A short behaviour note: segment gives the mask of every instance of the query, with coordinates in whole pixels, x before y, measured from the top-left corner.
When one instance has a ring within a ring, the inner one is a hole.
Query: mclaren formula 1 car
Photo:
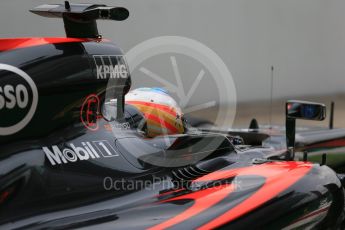
[[[247,130],[202,129],[192,126],[193,119],[186,119],[177,104],[163,88],[141,88],[131,91],[131,75],[121,49],[99,35],[96,23],[97,19],[124,20],[130,15],[126,8],[87,4],[71,4],[66,2],[60,5],[44,5],[34,8],[32,12],[44,17],[63,18],[67,38],[26,38],[0,39],[0,229],[237,229],[342,229],[344,221],[344,178],[341,173],[342,160],[335,160],[333,169],[327,165],[327,153],[341,152],[345,144],[345,129],[314,130],[299,132],[296,128],[296,119],[323,120],[327,114],[324,104],[290,100],[286,104],[286,134],[271,134],[258,129],[255,123]],[[286,143],[285,148],[276,148],[274,143]],[[314,157],[319,152],[320,162]]]

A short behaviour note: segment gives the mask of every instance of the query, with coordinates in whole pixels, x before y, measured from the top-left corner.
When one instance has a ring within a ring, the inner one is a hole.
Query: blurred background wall
[[[231,72],[235,83],[237,95],[237,111],[235,125],[240,126],[249,124],[250,118],[257,117],[261,123],[269,123],[271,84],[271,77],[270,68],[274,65],[273,98],[272,118],[274,124],[283,124],[284,101],[288,98],[295,99],[315,100],[329,104],[333,99],[336,103],[336,116],[335,125],[345,127],[344,111],[345,107],[344,95],[345,89],[345,1],[339,0],[197,0],[120,0],[116,1],[104,0],[74,0],[80,3],[103,3],[109,5],[126,6],[130,11],[130,16],[128,20],[123,22],[113,22],[105,21],[99,23],[99,30],[105,37],[114,41],[126,52],[139,43],[154,37],[170,35],[192,38],[206,45],[219,55]],[[0,2],[0,37],[59,36],[65,36],[62,21],[40,17],[30,13],[28,9],[40,4],[64,2],[57,0],[48,1],[30,0],[9,0]],[[196,97],[209,93],[206,85],[197,90]],[[142,77],[134,79],[138,85],[145,81]],[[188,72],[188,66],[181,66],[181,72]],[[198,115],[206,117],[210,114],[205,112]]]

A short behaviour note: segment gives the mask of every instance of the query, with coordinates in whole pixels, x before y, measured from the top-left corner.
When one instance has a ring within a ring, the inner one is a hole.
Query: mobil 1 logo
[[[93,59],[96,67],[96,71],[97,79],[126,79],[128,76],[129,71],[128,70],[126,62],[123,55],[93,55]]]
[[[106,140],[97,140],[93,141],[85,141],[78,144],[74,143],[69,143],[62,147],[55,145],[49,147],[45,145],[42,149],[50,163],[53,165],[65,164],[71,162],[81,161],[102,158],[106,158],[119,156],[119,155],[110,143]]]
[[[36,85],[30,76],[22,70],[14,66],[0,63],[0,132],[0,136],[12,135],[18,132],[24,128],[30,122],[36,111],[37,106],[38,102],[38,93]]]

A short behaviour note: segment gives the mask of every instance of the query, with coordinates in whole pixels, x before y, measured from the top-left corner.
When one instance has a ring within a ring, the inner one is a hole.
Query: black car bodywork
[[[344,191],[341,183],[342,177],[326,165],[291,159],[290,150],[279,150],[262,145],[270,137],[286,139],[284,135],[269,135],[258,130],[242,132],[218,130],[197,130],[191,128],[184,134],[146,139],[137,134],[136,126],[141,117],[135,109],[123,102],[131,84],[131,77],[122,52],[117,46],[101,38],[93,28],[84,35],[82,31],[67,33],[69,38],[0,39],[0,93],[4,103],[1,109],[1,127],[13,127],[25,118],[31,108],[35,107],[35,112],[25,126],[16,129],[1,129],[0,144],[0,229],[56,229],[75,228],[128,229],[193,229],[229,228],[234,229],[293,229],[298,228],[341,229],[344,221]],[[299,133],[296,140],[296,151],[302,152],[317,147],[322,148],[327,154],[327,148],[343,148],[345,130],[325,130]],[[97,12],[97,16],[89,16],[99,9],[99,5],[68,5],[55,11],[66,11],[68,15],[53,13],[66,20],[70,19],[94,21],[100,14],[106,17],[110,10]],[[99,65],[126,66],[127,76],[113,78],[108,73],[98,74]],[[109,98],[107,94],[110,90],[112,98],[116,98],[116,119],[105,119],[102,113]],[[23,72],[33,80],[35,87],[23,76]],[[173,164],[185,160],[184,166]],[[81,16],[89,9],[88,16]],[[158,159],[154,165],[152,159]]]

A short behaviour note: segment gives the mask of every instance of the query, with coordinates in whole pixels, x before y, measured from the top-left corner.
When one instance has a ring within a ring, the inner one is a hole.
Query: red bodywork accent
[[[319,215],[328,211],[330,207],[329,206],[324,208],[323,208],[307,214],[308,215],[303,216],[292,223],[293,224],[297,223],[308,218]]]
[[[1,193],[0,198],[0,205],[2,203],[9,197],[10,193],[11,192],[5,191]]]
[[[77,42],[102,41],[98,39],[73,38],[6,38],[4,39],[0,39],[0,51],[6,51],[15,49],[24,48],[43,45],[50,44],[66,43]]]
[[[100,101],[99,97],[95,94],[90,94],[84,101],[81,107],[80,113],[80,117],[81,121],[85,127],[92,131],[96,131],[100,128],[99,127],[97,123],[97,119],[101,117],[99,117],[100,111],[99,112],[100,105]],[[96,107],[96,111],[94,110]]]
[[[0,193],[0,204],[3,204],[10,196],[14,192],[16,187],[13,184],[13,186],[8,188],[5,190],[1,192]]]
[[[204,176],[193,181],[193,182],[210,181],[232,178],[238,176],[258,175],[266,178],[264,185],[248,198],[236,206],[202,226],[198,229],[213,229],[221,226],[240,217],[264,204],[266,202],[272,199],[301,179],[309,172],[312,167],[312,164],[307,162],[272,162],[248,167],[217,171]],[[198,191],[193,193],[166,200],[162,202],[184,199],[192,199],[196,202],[193,206],[180,214],[149,229],[162,229],[170,227],[196,215],[203,211],[204,211],[218,203],[236,189],[235,184],[226,184],[223,185]]]
[[[337,147],[344,147],[345,145],[345,139],[336,139],[338,140],[333,140],[320,143],[316,144],[314,144],[307,147],[309,148],[320,148]]]
[[[183,191],[185,191],[185,189],[181,188],[183,189],[175,189],[162,193],[159,194],[155,197],[161,197],[177,193]]]
[[[222,185],[203,190],[169,199],[163,202],[178,201],[176,200],[190,199],[195,200],[194,205],[190,208],[176,216],[162,223],[149,229],[152,230],[165,229],[183,221],[204,211],[219,202],[226,197],[230,193],[235,190],[235,184],[225,184]]]

